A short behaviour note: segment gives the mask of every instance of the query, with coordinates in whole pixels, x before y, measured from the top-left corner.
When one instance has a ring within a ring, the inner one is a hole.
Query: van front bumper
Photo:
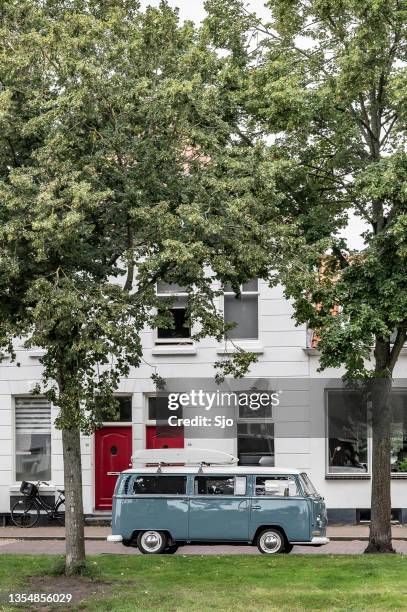
[[[319,536],[315,536],[309,541],[292,541],[289,543],[296,545],[320,546],[328,544],[330,541],[330,539],[326,537]]]
[[[123,541],[123,536],[121,535],[109,535],[108,534],[107,539],[108,542],[119,543]]]

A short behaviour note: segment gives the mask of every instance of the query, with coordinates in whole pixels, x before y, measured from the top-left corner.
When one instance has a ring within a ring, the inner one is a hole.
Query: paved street
[[[37,541],[2,539],[0,543],[0,554],[26,554],[63,554],[65,545],[64,540],[35,540]],[[362,554],[366,546],[366,541],[355,540],[351,541],[334,541],[325,546],[318,548],[303,546],[295,546],[291,554]],[[256,547],[246,546],[215,545],[211,546],[199,545],[188,545],[179,549],[176,554],[191,555],[260,554]],[[86,545],[86,553],[91,554],[140,554],[137,549],[125,547],[120,544],[109,543],[103,540],[87,540]],[[407,554],[407,541],[394,540],[394,547],[399,553]]]
[[[0,554],[63,554],[65,545],[64,539],[65,531],[64,527],[47,526],[30,529],[21,529],[14,527],[0,528]],[[365,548],[369,530],[368,525],[347,526],[335,525],[328,528],[328,536],[333,539],[330,544],[319,548],[303,546],[295,546],[291,554],[362,554]],[[96,526],[86,526],[85,530],[86,540],[86,549],[88,554],[140,554],[137,549],[124,547],[120,544],[108,543],[105,538],[111,531],[110,527]],[[212,545],[190,545],[180,548],[176,554],[191,555],[196,554],[211,555],[234,554],[259,554],[256,547],[248,546]],[[407,554],[407,526],[393,525],[394,548],[400,553]]]
[[[65,528],[58,526],[52,525],[48,526],[35,527],[30,529],[11,526],[0,528],[0,542],[4,539],[64,539],[65,535]],[[328,525],[327,536],[332,539],[349,539],[353,540],[362,539],[368,539],[369,529],[369,525]],[[107,526],[87,526],[85,528],[85,537],[88,539],[105,540],[107,536],[111,533],[111,527]],[[392,532],[394,539],[407,539],[407,525],[392,525]]]

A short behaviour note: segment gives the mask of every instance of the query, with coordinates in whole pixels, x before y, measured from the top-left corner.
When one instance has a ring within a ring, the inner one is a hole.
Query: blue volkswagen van
[[[191,543],[244,543],[257,546],[261,554],[290,553],[294,544],[320,546],[330,542],[326,535],[327,517],[325,503],[313,486],[306,474],[296,470],[256,466],[208,467],[148,467],[127,470],[118,477],[113,499],[112,518],[112,535],[108,536],[108,541],[121,543],[127,546],[137,546],[143,554],[175,553],[179,545]]]

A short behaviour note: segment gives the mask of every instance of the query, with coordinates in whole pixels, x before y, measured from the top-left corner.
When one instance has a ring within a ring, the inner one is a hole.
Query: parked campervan
[[[326,536],[327,517],[325,504],[305,473],[297,470],[263,466],[237,466],[237,460],[232,456],[222,452],[193,449],[162,449],[158,451],[140,451],[133,456],[133,468],[119,474],[114,493],[112,513],[112,533],[107,540],[137,547],[143,554],[174,553],[180,545],[192,543],[244,543],[257,546],[261,553],[272,554],[291,551],[294,544],[320,546],[330,542]]]

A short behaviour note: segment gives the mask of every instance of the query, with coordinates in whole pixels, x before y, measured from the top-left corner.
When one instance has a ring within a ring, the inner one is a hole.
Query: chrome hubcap
[[[280,538],[276,534],[272,533],[265,533],[261,538],[261,546],[264,551],[270,553],[276,552],[280,548],[281,542]]]
[[[154,552],[160,548],[162,541],[160,534],[154,531],[150,531],[143,534],[142,539],[142,543],[145,549],[151,552]]]

